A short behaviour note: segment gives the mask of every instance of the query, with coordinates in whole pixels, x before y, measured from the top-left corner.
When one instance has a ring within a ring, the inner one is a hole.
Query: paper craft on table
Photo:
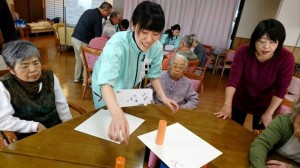
[[[153,131],[149,133],[138,136],[139,139],[166,164],[169,168],[198,168],[208,163],[223,153],[218,150],[202,139],[178,123],[176,123],[169,126],[167,126],[165,134],[164,141],[162,145],[157,145],[155,142],[157,130]]]
[[[109,138],[108,133],[109,127],[111,120],[111,116],[109,111],[101,109],[85,121],[75,128],[75,130],[81,132],[97,137],[110,141],[115,143],[120,144],[120,142],[114,141]],[[132,134],[144,121],[144,119],[138,118],[129,114],[124,113],[124,114],[127,119],[129,126],[129,133]]]
[[[153,93],[152,89],[126,89],[122,90],[116,91],[116,98],[118,103],[120,107],[127,107],[134,106],[145,105],[150,104],[153,98]]]

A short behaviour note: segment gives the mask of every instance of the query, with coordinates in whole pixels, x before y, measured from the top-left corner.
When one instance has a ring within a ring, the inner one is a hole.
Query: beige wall
[[[300,4],[300,0],[282,0],[280,6],[279,10],[277,12],[277,19],[282,22],[285,27],[286,31],[286,39],[284,44],[290,46],[296,46],[298,38],[300,34],[300,14],[299,10]],[[298,46],[299,48],[300,46],[300,42]]]
[[[241,18],[236,36],[237,37],[246,38],[250,38],[253,30],[258,23],[260,21],[264,19],[275,18],[277,10],[279,6],[280,2],[280,0],[245,0],[245,3],[243,11]]]
[[[124,7],[124,0],[113,0],[113,10],[118,11],[122,14],[123,17]]]

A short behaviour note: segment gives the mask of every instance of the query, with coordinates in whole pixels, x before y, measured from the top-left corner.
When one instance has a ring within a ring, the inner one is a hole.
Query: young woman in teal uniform
[[[161,6],[155,3],[147,1],[144,1],[137,6],[132,15],[132,31],[126,31],[115,34],[106,44],[101,55],[95,64],[92,79],[93,100],[96,109],[105,106],[107,106],[111,114],[112,119],[110,125],[109,132],[109,136],[112,140],[121,141],[128,145],[129,133],[128,123],[121,108],[117,102],[115,92],[122,89],[131,89],[140,83],[145,76],[149,77],[151,83],[155,90],[162,99],[164,104],[170,107],[172,111],[178,110],[178,106],[176,102],[167,98],[162,89],[159,79],[161,72],[161,64],[163,57],[163,46],[158,40],[164,27],[165,21],[164,14]]]
[[[172,25],[171,29],[166,30],[162,36],[160,40],[163,45],[172,45],[176,48],[178,48],[180,43],[180,39],[181,39],[179,35],[181,29],[179,24],[177,24],[173,26]]]

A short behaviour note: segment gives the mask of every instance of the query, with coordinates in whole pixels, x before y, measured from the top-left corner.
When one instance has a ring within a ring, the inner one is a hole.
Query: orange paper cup
[[[125,158],[121,156],[120,156],[116,158],[115,168],[125,168]]]
[[[167,121],[163,120],[160,120],[159,123],[157,134],[156,140],[156,144],[158,145],[162,145],[164,141],[165,131],[166,131]]]

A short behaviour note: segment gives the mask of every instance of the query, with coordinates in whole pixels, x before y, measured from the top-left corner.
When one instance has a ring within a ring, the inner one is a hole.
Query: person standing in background
[[[240,47],[235,54],[234,60],[231,66],[230,75],[228,79],[225,94],[225,100],[224,105],[220,111],[213,114],[217,117],[224,119],[229,117],[241,125],[243,125],[248,112],[253,115],[252,128],[259,130],[268,127],[273,118],[272,117],[274,112],[280,105],[286,93],[292,79],[294,72],[295,59],[292,53],[283,47],[283,44],[286,36],[285,29],[281,22],[274,19],[268,19],[260,22],[252,33],[249,45],[245,45]]]
[[[96,37],[100,37],[102,33],[102,18],[105,17],[109,16],[112,10],[112,6],[111,4],[107,2],[103,2],[100,6],[99,8],[91,9],[86,10],[81,16],[73,32],[71,40],[73,45],[75,56],[76,61],[74,75],[74,82],[77,83],[82,82],[83,74],[83,65],[80,46],[81,47],[82,45],[86,46],[90,41],[92,39]]]

